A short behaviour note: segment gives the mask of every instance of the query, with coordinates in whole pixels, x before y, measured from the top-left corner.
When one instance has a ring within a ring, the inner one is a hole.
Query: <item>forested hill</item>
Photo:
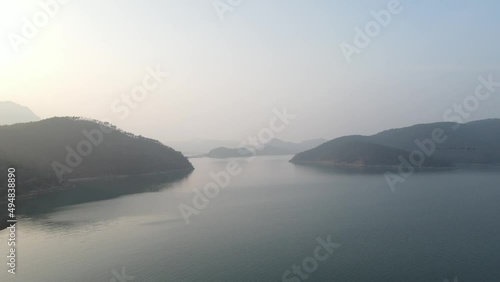
[[[42,189],[72,179],[124,175],[133,175],[193,169],[191,163],[179,152],[155,140],[122,131],[112,125],[93,120],[71,117],[57,117],[35,122],[17,124],[6,126],[0,126],[0,170],[6,172],[7,167],[14,166],[17,170],[17,180],[25,190]],[[0,173],[0,187],[5,188],[6,178],[6,173]]]
[[[440,167],[458,164],[500,164],[500,119],[488,119],[461,124],[446,122],[426,124],[421,124],[403,128],[387,130],[372,136],[346,136],[329,141],[313,149],[295,155],[291,162],[300,163],[322,163],[352,165],[392,166],[400,162],[398,159],[400,155],[406,158],[414,151],[429,151],[423,166]],[[441,142],[435,142],[437,137]]]

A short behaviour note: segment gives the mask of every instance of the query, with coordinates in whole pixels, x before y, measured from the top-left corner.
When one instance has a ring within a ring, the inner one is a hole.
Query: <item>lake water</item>
[[[413,175],[392,194],[382,174],[348,173],[312,167],[294,165],[288,162],[291,156],[279,157],[259,157],[249,163],[244,159],[237,160],[242,170],[199,214],[190,217],[191,222],[187,225],[179,210],[180,203],[192,205],[194,187],[202,188],[212,180],[208,173],[225,170],[228,160],[191,159],[196,169],[192,173],[149,178],[139,177],[118,180],[83,183],[79,189],[57,192],[38,199],[20,202],[20,221],[17,228],[17,275],[8,274],[5,263],[0,272],[0,281],[39,282],[210,281],[282,281],[283,274],[288,270],[287,281],[304,281],[291,267],[305,263],[310,273],[302,269],[306,281],[450,281],[500,281],[500,168],[464,169],[436,172],[424,172]],[[312,258],[319,247],[318,237],[339,244],[331,254],[321,247],[322,262]],[[7,256],[7,229],[0,232],[0,253]]]

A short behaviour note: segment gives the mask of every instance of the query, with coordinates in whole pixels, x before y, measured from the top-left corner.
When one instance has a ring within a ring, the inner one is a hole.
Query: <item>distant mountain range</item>
[[[416,125],[409,127],[389,130],[370,136],[347,136],[332,140],[310,150],[295,155],[292,159],[291,163],[309,163],[345,166],[396,166],[401,163],[400,155],[407,160],[412,156],[415,160],[419,160],[417,155],[424,155],[424,161],[418,166],[425,167],[449,167],[459,164],[500,164],[500,119],[491,119],[461,124],[446,122]]]
[[[205,154],[214,148],[224,147],[229,148],[233,148],[237,147],[240,143],[240,141],[234,140],[224,140],[204,139],[199,138],[186,141],[168,141],[168,144],[180,151],[187,156],[199,156]]]
[[[28,108],[9,101],[0,101],[0,125],[9,125],[18,123],[22,123],[35,121],[39,121],[41,119],[36,115]]]
[[[283,141],[279,139],[272,139],[267,143],[255,149],[256,155],[260,156],[279,155],[292,155],[304,151],[308,150],[326,142],[326,139],[316,139],[304,141],[299,143],[289,142]],[[220,147],[212,150],[204,156],[212,158],[227,158],[248,157],[254,154],[250,149],[244,148],[232,148]]]
[[[157,173],[179,170],[192,170],[193,166],[181,153],[157,141],[122,131],[111,125],[97,121],[71,117],[58,117],[30,123],[22,123],[6,126],[0,126],[0,171],[7,171],[8,166],[16,168],[18,177],[18,194],[41,191],[50,187],[61,185],[61,181],[83,178],[89,178]],[[0,173],[0,200],[5,194],[6,190],[3,184],[7,183],[6,173]]]

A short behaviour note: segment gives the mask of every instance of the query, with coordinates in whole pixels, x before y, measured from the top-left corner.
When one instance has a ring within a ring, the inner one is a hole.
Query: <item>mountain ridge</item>
[[[16,103],[9,101],[0,101],[0,125],[9,125],[19,123],[24,123],[29,122],[38,121],[41,119],[35,114],[34,114],[32,110],[25,106],[20,105]]]
[[[462,124],[447,122],[420,124],[399,128],[386,130],[369,136],[356,135],[339,137],[310,150],[295,155],[290,161],[294,163],[339,163],[339,161],[344,165],[353,165],[357,163],[363,163],[374,166],[389,163],[391,166],[400,162],[392,152],[398,151],[406,158],[415,151],[421,150],[419,144],[425,143],[433,153],[425,158],[429,163],[423,163],[421,167],[428,167],[436,164],[440,167],[448,167],[459,164],[500,164],[500,119],[487,119]],[[377,152],[366,152],[366,156],[355,150],[357,142],[363,142],[368,144],[384,146],[388,156],[379,156],[378,161],[374,160],[368,161],[371,154],[376,154]],[[339,141],[352,144],[344,154],[350,154],[350,162],[342,162],[343,158],[338,145]],[[442,138],[446,140],[441,143],[432,141],[433,135],[437,129],[442,134]],[[384,157],[389,157],[392,161],[388,162]],[[358,160],[353,160],[354,156]]]

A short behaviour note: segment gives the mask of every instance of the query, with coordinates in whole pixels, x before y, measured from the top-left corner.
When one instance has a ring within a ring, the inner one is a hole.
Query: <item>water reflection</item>
[[[149,192],[157,192],[172,187],[177,183],[185,180],[193,171],[177,171],[163,174],[150,175],[146,176],[132,176],[123,178],[94,180],[76,183],[76,187],[71,189],[45,194],[32,199],[28,199],[18,200],[18,204],[17,211],[18,215],[35,218],[43,216],[43,214],[51,212],[61,207],[111,199],[130,194]]]
[[[363,166],[355,166],[329,165],[310,163],[296,163],[295,165],[304,169],[314,171],[328,173],[339,174],[354,175],[358,174],[367,175],[372,174],[374,175],[379,174],[383,174],[387,172],[397,173],[399,172],[397,167],[388,167],[380,166],[382,167],[371,166],[367,167]],[[458,164],[453,167],[447,168],[413,168],[415,173],[436,173],[440,174],[442,173],[462,171],[485,173],[500,172],[500,165],[490,164],[492,165],[472,165]],[[409,170],[405,169],[405,173]]]

